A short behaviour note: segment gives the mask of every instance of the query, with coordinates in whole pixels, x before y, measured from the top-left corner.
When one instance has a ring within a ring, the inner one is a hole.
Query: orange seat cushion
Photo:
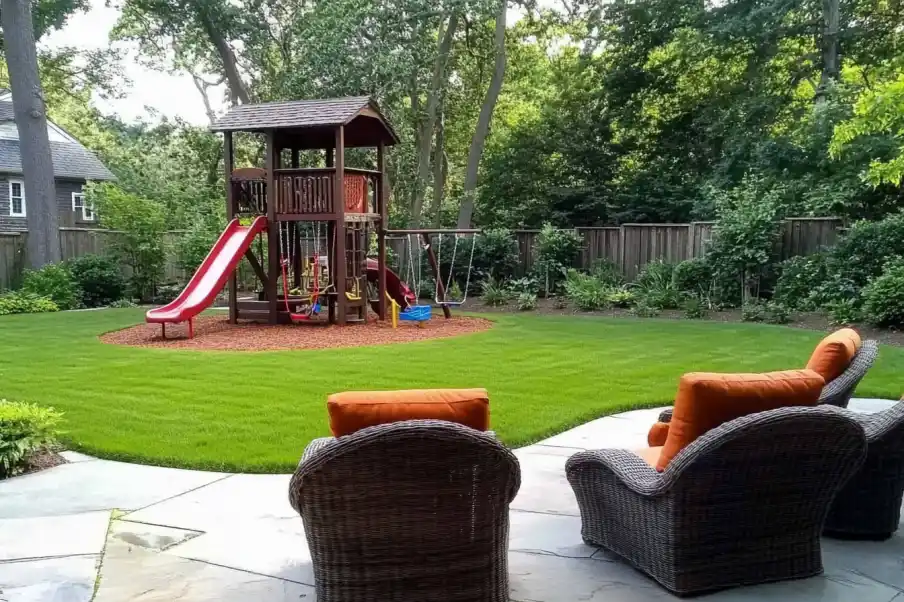
[[[805,368],[815,371],[820,374],[826,382],[830,382],[842,374],[848,367],[859,350],[862,343],[860,335],[854,330],[850,328],[844,328],[832,333],[824,338],[816,347]]]
[[[657,422],[651,428],[648,434],[647,441],[651,447],[659,447],[664,446],[669,430],[669,423]]]
[[[634,453],[641,457],[644,461],[652,467],[656,468],[663,449],[663,446],[653,446],[646,448],[642,448],[634,451]]]
[[[661,472],[682,449],[710,430],[726,422],[742,416],[787,406],[812,406],[816,404],[825,380],[813,370],[791,370],[759,374],[688,373],[681,378],[666,441],[656,466]]]
[[[337,437],[350,434],[367,427],[401,421],[419,419],[433,419],[449,421],[483,431],[489,429],[489,401],[486,389],[434,389],[366,392],[346,392],[330,395],[327,402],[331,432]]]

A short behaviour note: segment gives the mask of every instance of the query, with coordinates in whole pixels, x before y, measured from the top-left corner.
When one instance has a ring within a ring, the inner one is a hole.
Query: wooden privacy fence
[[[658,260],[674,263],[704,255],[708,244],[717,229],[717,222],[708,221],[680,224],[624,224],[618,227],[579,227],[574,229],[582,238],[584,243],[581,254],[577,261],[577,267],[588,270],[601,259],[615,264],[628,280],[633,280],[647,263]],[[832,246],[837,242],[842,222],[837,218],[808,218],[788,218],[781,223],[781,232],[777,245],[777,256],[782,260],[799,255],[811,254],[823,248]],[[518,242],[520,260],[518,274],[522,275],[530,271],[535,261],[537,230],[518,230],[514,232]]]
[[[682,224],[624,224],[618,227],[579,227],[574,229],[583,239],[583,249],[576,263],[577,267],[589,269],[602,259],[614,263],[630,281],[648,262],[659,260],[675,263],[703,255],[717,228],[716,222],[693,222]],[[842,223],[839,218],[788,218],[781,223],[781,235],[777,243],[777,254],[780,259],[809,254],[836,244]],[[117,232],[98,229],[60,227],[60,241],[63,260],[93,253],[102,254],[108,250],[110,239]],[[0,290],[17,286],[22,273],[27,234],[19,232],[7,233],[0,232]],[[540,230],[514,230],[514,235],[518,243],[519,261],[516,276],[528,274],[536,261],[536,240]],[[166,247],[171,251],[164,269],[164,282],[185,282],[190,275],[180,268],[174,250],[174,244],[182,233],[175,231],[166,234]],[[387,237],[387,246],[394,252],[397,269],[405,270],[407,249],[405,237]],[[245,288],[254,287],[257,278],[245,258],[238,266],[238,282]],[[306,238],[301,240],[304,250],[313,241]],[[323,253],[326,249],[325,240],[321,244]]]

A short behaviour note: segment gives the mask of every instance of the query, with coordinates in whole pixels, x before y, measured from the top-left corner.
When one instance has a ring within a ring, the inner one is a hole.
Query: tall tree
[[[506,50],[505,46],[506,28],[507,0],[499,0],[499,9],[496,16],[495,35],[495,56],[494,71],[482,105],[469,151],[462,198],[457,226],[460,230],[470,228],[474,207],[476,190],[478,182],[479,168],[493,114],[503,85],[506,66]]]
[[[459,18],[458,12],[454,9],[438,39],[437,51],[435,56],[433,73],[427,95],[426,103],[418,137],[418,161],[416,185],[410,211],[409,218],[410,225],[415,228],[419,226],[430,173],[430,159],[434,132],[436,128],[437,111],[440,101],[443,86],[446,81],[446,69]]]
[[[49,140],[44,94],[39,75],[30,0],[2,0],[0,6],[4,48],[12,89],[15,120],[19,135],[19,143],[25,190],[26,216],[29,233],[27,245],[29,267],[36,268],[61,259],[53,165]]]

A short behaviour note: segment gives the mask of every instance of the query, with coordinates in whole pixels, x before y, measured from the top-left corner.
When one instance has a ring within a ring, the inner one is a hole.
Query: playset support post
[[[279,165],[274,130],[266,130],[266,140],[265,161],[267,176],[267,190],[268,200],[267,204],[268,232],[267,248],[268,252],[268,278],[265,289],[268,306],[268,322],[275,325],[278,320],[278,282],[280,267],[279,231],[280,225],[277,219],[277,188],[275,171]]]
[[[226,188],[227,222],[235,218],[237,211],[233,188],[230,184],[230,181],[234,166],[234,155],[232,133],[233,132],[224,132],[224,165]],[[228,322],[234,324],[237,322],[237,277],[234,271],[230,275],[228,282]]]
[[[380,208],[380,222],[377,228],[378,256],[378,315],[380,320],[386,320],[386,247],[385,240],[388,221],[387,184],[387,179],[384,175],[380,181],[379,190],[374,190],[374,196]],[[377,148],[377,169],[380,173],[385,175],[385,144],[381,141]]]
[[[335,271],[336,307],[336,318],[340,324],[345,324],[347,320],[347,267],[345,213],[344,156],[344,126],[340,125],[335,129],[335,175],[333,179],[334,185],[334,207],[336,223],[339,230],[336,235],[335,245],[337,258],[336,263],[332,266]]]

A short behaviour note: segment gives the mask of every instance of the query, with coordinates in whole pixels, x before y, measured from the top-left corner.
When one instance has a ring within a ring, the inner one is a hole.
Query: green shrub
[[[539,294],[541,287],[541,283],[535,278],[531,276],[526,276],[524,277],[510,281],[508,287],[510,291],[517,295],[523,293]]]
[[[598,259],[593,264],[590,270],[591,275],[611,286],[619,286],[623,284],[624,279],[618,267],[612,262],[607,259]]]
[[[555,294],[561,287],[583,244],[582,238],[572,230],[560,230],[547,223],[542,228],[537,237],[535,247],[537,258],[533,271],[541,285],[541,292],[547,296]]]
[[[682,292],[697,296],[702,298],[708,296],[712,287],[713,276],[711,267],[702,256],[683,261],[674,266],[673,273],[673,279],[675,287]]]
[[[207,256],[222,230],[222,225],[216,223],[209,219],[199,219],[191,224],[189,230],[183,233],[176,244],[177,255],[179,267],[188,273],[194,273]]]
[[[482,284],[482,293],[481,297],[484,304],[488,306],[503,306],[507,301],[508,295],[506,289],[498,284],[492,276],[486,279]]]
[[[690,319],[701,319],[706,317],[706,306],[700,298],[696,296],[690,296],[685,299],[682,305],[682,309],[684,313],[685,318]]]
[[[567,278],[565,282],[565,291],[568,298],[579,309],[583,311],[591,311],[604,309],[609,306],[608,296],[612,290],[605,282],[590,275],[582,273],[573,269],[568,271]]]
[[[88,185],[87,192],[90,202],[94,203],[103,225],[119,232],[110,239],[110,250],[117,260],[130,268],[129,282],[131,295],[143,301],[153,297],[157,283],[161,280],[166,258],[164,235],[166,228],[166,210],[161,203],[128,192],[111,183]]]
[[[791,310],[786,306],[773,300],[765,304],[765,314],[764,318],[767,323],[774,324],[788,324],[791,320]]]
[[[168,283],[156,287],[155,293],[151,300],[155,304],[161,305],[169,303],[178,297],[184,288],[184,285],[177,283]]]
[[[481,281],[489,276],[500,281],[513,277],[519,263],[519,250],[517,241],[511,231],[503,228],[483,230],[477,237],[474,251],[472,281]]]
[[[530,311],[536,309],[537,305],[537,296],[534,294],[525,292],[519,295],[517,301],[517,307],[519,311]]]
[[[72,277],[81,291],[81,301],[87,307],[100,307],[105,306],[123,297],[126,286],[125,280],[119,267],[115,260],[110,257],[90,254],[70,260],[66,263]]]
[[[889,263],[882,274],[863,289],[863,297],[864,301],[863,310],[865,318],[870,322],[878,326],[899,328],[904,326],[904,261],[898,260]]]
[[[830,269],[849,280],[857,287],[864,287],[872,280],[883,274],[886,263],[890,257],[904,256],[904,213],[898,213],[876,222],[863,221],[855,223],[830,252]]]
[[[111,308],[127,308],[136,307],[135,303],[128,299],[123,298],[110,302],[108,306]]]
[[[817,309],[818,293],[826,284],[829,279],[827,257],[824,253],[817,253],[812,255],[792,257],[778,265],[779,275],[773,293],[773,299],[786,305],[790,308],[805,311],[812,311]]]
[[[843,326],[850,325],[861,321],[863,317],[862,306],[862,301],[859,299],[844,299],[829,303],[826,308],[832,325]]]
[[[778,208],[782,202],[783,189],[756,177],[745,176],[741,184],[732,190],[711,192],[719,220],[718,227],[707,250],[706,259],[720,283],[732,283],[742,301],[757,297],[760,289],[769,288],[762,283],[775,259],[775,243],[779,235]]]
[[[660,312],[658,308],[650,306],[645,300],[639,300],[631,310],[631,312],[634,316],[644,318],[649,318],[658,316]]]
[[[643,299],[648,306],[658,309],[678,309],[683,301],[683,294],[677,287],[674,280],[674,265],[658,260],[646,264],[639,274],[635,283],[635,289],[639,298]]]
[[[749,322],[766,322],[766,305],[757,299],[751,299],[742,305],[742,311],[741,315],[742,321]]]
[[[57,434],[57,428],[62,418],[62,414],[50,408],[42,408],[32,404],[0,400],[0,478],[16,475],[24,469],[30,456],[44,448],[55,443]]]
[[[25,270],[21,291],[42,297],[50,297],[60,310],[74,309],[80,306],[81,292],[66,264],[48,264],[37,270]]]
[[[620,308],[630,308],[635,303],[637,299],[636,295],[633,291],[623,287],[612,289],[611,288],[606,297],[607,303],[613,307]]]
[[[20,291],[15,291],[0,295],[0,315],[27,313],[46,313],[59,311],[58,306],[48,297],[44,297],[33,294]]]

